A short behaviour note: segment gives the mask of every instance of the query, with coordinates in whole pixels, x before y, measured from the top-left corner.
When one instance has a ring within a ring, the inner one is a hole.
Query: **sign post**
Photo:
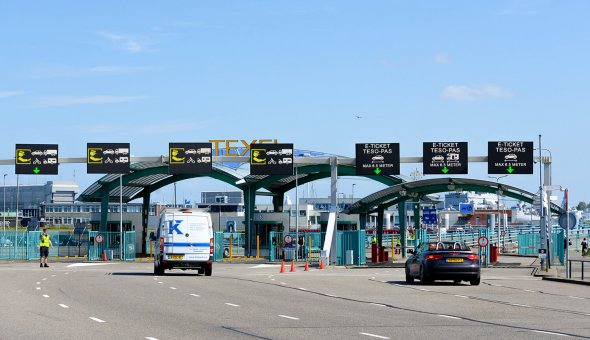
[[[399,143],[356,143],[356,175],[400,175],[400,150]]]
[[[425,142],[423,145],[423,170],[424,174],[441,175],[468,174],[468,142]]]

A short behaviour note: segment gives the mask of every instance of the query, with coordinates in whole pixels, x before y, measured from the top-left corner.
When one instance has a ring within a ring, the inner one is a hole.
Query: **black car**
[[[477,254],[472,251],[466,244],[457,242],[431,242],[420,245],[415,251],[409,251],[412,255],[405,263],[406,282],[411,283],[417,278],[424,284],[431,283],[435,280],[452,280],[456,283],[463,281],[469,281],[471,285],[480,285],[480,267]]]

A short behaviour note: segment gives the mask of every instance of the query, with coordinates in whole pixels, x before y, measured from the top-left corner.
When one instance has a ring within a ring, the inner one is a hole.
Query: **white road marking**
[[[46,281],[47,279],[48,278],[43,278],[42,281]]]
[[[36,290],[41,290],[41,287],[36,287]]]
[[[303,291],[307,291],[307,289],[303,288],[299,287],[301,288],[298,288],[298,289]]]
[[[569,337],[569,335],[565,334],[558,333],[545,331],[535,330],[534,330],[531,332],[542,333],[542,334],[555,335],[565,337]]]
[[[277,315],[280,317],[293,320],[298,320],[300,319],[295,317],[284,315]]]
[[[50,296],[45,294],[41,296],[45,297],[43,298],[49,298]]]
[[[427,292],[430,292],[431,290],[420,288],[419,290]]]
[[[105,323],[106,321],[99,319],[95,317],[88,317],[92,320],[100,323]]]
[[[531,306],[522,304],[511,303],[510,305],[520,307],[531,308]]]
[[[248,268],[251,269],[268,268],[270,268],[280,267],[280,265],[266,264],[265,264],[261,264],[254,266]]]
[[[150,337],[145,337],[145,339],[150,340],[160,340],[158,338]]]
[[[37,285],[40,285],[42,283],[40,282],[36,282]]]
[[[391,339],[388,337],[382,336],[374,334],[368,333],[364,333],[362,332],[358,334],[363,335],[376,338],[383,339]]]
[[[235,304],[229,303],[225,303],[226,305],[234,307],[240,307],[240,306]]]
[[[373,303],[369,303],[372,305],[381,307],[385,307],[387,306],[383,304]]]
[[[66,272],[65,275],[69,275],[69,272]]]
[[[324,294],[329,297],[337,298],[338,296],[330,294]]]
[[[158,284],[162,284],[164,283],[160,281],[159,283],[158,281]]]
[[[110,263],[76,263],[68,265],[67,267],[79,267],[96,266],[101,266],[115,264],[117,263],[113,263],[109,262]]]
[[[461,320],[462,318],[452,316],[439,314],[438,316],[446,318],[453,319]]]
[[[523,291],[534,293],[538,292],[537,291],[526,289]]]
[[[371,280],[375,280],[375,277],[371,277]]]
[[[170,289],[174,290],[178,289],[174,287],[169,287]]]
[[[488,285],[492,286],[497,287],[504,287],[502,285],[492,284],[491,283]]]
[[[382,283],[387,283],[387,281],[379,281]]]
[[[470,298],[468,296],[460,295],[454,295],[454,296],[462,298]]]
[[[280,282],[281,285],[286,285],[286,283],[284,282]]]
[[[586,298],[574,296],[568,296],[569,298],[576,299],[582,299],[582,300],[586,299]]]
[[[56,275],[52,275],[52,277],[56,277]]]
[[[70,307],[64,304],[59,304],[60,307],[67,309]]]
[[[272,280],[271,278],[271,281],[275,281],[274,277]]]
[[[192,296],[197,297],[201,297],[199,295],[195,294],[189,294]]]

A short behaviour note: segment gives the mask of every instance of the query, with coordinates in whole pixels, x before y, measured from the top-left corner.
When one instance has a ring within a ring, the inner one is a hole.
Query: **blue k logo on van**
[[[182,220],[172,220],[167,222],[169,222],[168,234],[172,234],[174,230],[178,234],[182,234],[178,227],[182,221]]]

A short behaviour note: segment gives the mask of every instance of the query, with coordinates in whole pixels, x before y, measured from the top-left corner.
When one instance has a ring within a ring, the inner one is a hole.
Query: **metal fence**
[[[39,244],[41,231],[13,231],[0,232],[0,259],[5,260],[33,260],[39,258]],[[63,257],[67,256],[72,257],[76,256],[81,257],[88,254],[88,233],[77,234],[72,231],[64,230],[51,230],[47,232],[51,241],[51,246],[49,249],[49,256],[52,257],[56,256]]]
[[[102,260],[106,257],[108,260],[117,259],[126,261],[135,260],[136,256],[135,241],[135,231],[128,231],[123,233],[123,240],[121,240],[121,234],[118,232],[107,232],[89,231],[88,234],[89,241],[88,252],[88,259],[92,261]],[[123,254],[120,253],[122,249]],[[123,242],[122,247],[121,242]]]
[[[214,261],[222,261],[225,259],[229,259],[231,260],[235,257],[244,257],[246,245],[245,240],[245,233],[231,233],[215,232],[214,237]]]

